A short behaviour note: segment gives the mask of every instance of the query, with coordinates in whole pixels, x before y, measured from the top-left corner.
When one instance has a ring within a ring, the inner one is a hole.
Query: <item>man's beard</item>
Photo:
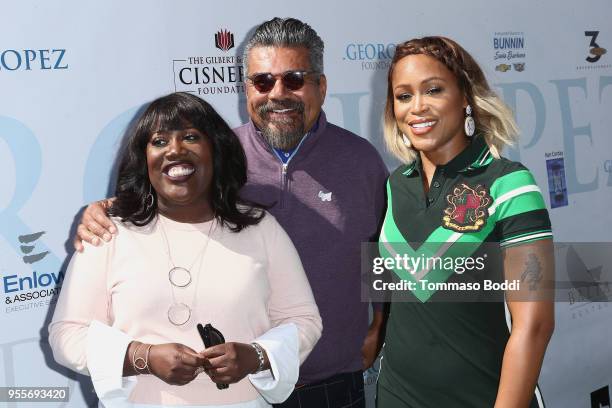
[[[284,100],[280,101],[269,102],[257,108],[257,113],[263,120],[263,125],[260,130],[262,134],[272,148],[287,151],[293,149],[301,140],[305,133],[304,116],[303,117],[304,105],[301,101]],[[291,117],[284,120],[277,120],[273,122],[269,119],[269,113],[273,110],[279,110],[281,109],[295,109],[299,116],[297,120]]]

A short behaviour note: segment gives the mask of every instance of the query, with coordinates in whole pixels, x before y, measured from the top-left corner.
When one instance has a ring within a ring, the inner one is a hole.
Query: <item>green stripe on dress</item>
[[[527,236],[542,233],[548,232],[552,232],[553,231],[549,228],[545,229],[535,231],[531,231],[526,233],[522,233],[518,234],[508,237],[505,238],[500,241],[500,244],[504,243],[507,241]]]
[[[384,232],[389,243],[390,242],[406,242],[403,236],[398,228],[395,223],[393,215],[393,200],[391,188],[389,179],[387,182],[387,210],[385,216],[383,227]]]
[[[552,239],[553,235],[551,230],[549,234],[550,235],[535,237],[531,239],[527,239],[516,242],[508,243],[500,245],[500,247],[504,248],[514,247],[512,246],[520,245],[545,239]]]
[[[494,181],[490,188],[490,192],[489,193],[494,200],[509,192],[518,188],[530,185],[538,186],[537,185],[531,173],[527,170],[519,170],[500,177]]]
[[[497,207],[495,214],[498,221],[508,218],[512,216],[536,210],[546,209],[544,200],[540,192],[536,191],[531,191],[514,197],[504,202]]]

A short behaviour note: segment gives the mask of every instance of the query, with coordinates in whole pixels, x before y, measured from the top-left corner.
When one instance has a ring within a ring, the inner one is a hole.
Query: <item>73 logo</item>
[[[599,46],[596,41],[600,31],[585,31],[585,37],[592,37],[589,46],[591,47],[589,51],[590,55],[586,57],[586,62],[594,63],[598,61],[607,51],[606,49]]]

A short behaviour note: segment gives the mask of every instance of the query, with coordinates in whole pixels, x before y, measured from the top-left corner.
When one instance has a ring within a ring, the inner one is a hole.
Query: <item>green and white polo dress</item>
[[[493,158],[483,138],[478,135],[467,148],[447,164],[436,169],[428,193],[424,191],[420,161],[399,167],[390,177],[387,185],[388,207],[379,242],[380,256],[387,257],[408,253],[425,253],[448,257],[477,257],[486,246],[488,257],[486,269],[459,274],[443,269],[433,269],[412,274],[402,270],[394,270],[393,278],[414,281],[425,279],[431,282],[482,282],[486,279],[498,282],[503,278],[501,250],[506,247],[552,237],[550,221],[541,193],[531,173],[519,163]],[[416,285],[408,294],[412,301],[392,303],[378,383],[377,399],[379,408],[412,407],[493,407],[500,378],[503,354],[509,335],[504,302],[478,302],[478,293],[471,302],[448,302],[448,292],[444,294]],[[531,407],[543,406],[537,389]],[[491,246],[497,247],[497,253],[490,253]]]

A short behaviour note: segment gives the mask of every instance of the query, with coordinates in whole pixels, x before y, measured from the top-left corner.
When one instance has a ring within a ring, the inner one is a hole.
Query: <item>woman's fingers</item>
[[[200,355],[201,356],[205,358],[210,359],[225,355],[227,351],[227,345],[225,344],[221,344],[213,346],[206,348],[206,349],[199,353]]]
[[[205,367],[209,370],[216,369],[224,367],[227,367],[229,362],[227,358],[224,355],[219,357],[208,359],[208,365]]]
[[[198,353],[186,347],[181,351],[182,355],[181,360],[183,364],[189,367],[195,368],[200,367],[204,367],[209,364],[209,360],[205,357],[202,356]]]
[[[218,346],[212,347],[199,354],[208,356],[208,364],[206,372],[215,383],[228,384],[238,382],[255,369],[250,367],[253,365],[251,361],[252,357],[248,352],[252,352],[250,345],[246,344],[229,342],[223,345],[223,348]]]
[[[176,343],[168,343],[164,344],[151,346],[149,360],[152,373],[167,383],[175,385],[183,385],[193,381],[202,370],[204,365],[208,364],[208,360],[190,348],[184,345]]]

